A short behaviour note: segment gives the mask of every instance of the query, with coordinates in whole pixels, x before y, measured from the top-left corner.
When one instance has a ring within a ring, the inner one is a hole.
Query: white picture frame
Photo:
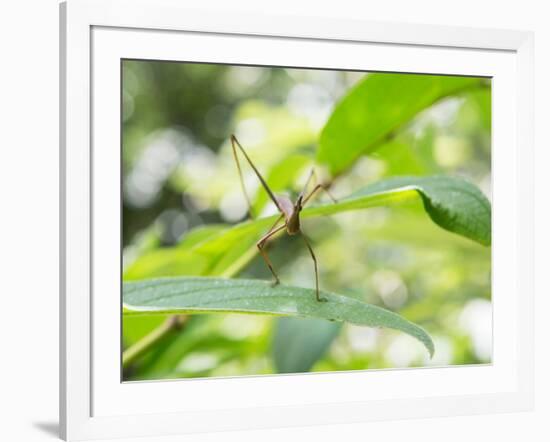
[[[60,420],[62,437],[68,440],[123,437],[358,422],[375,420],[528,410],[533,406],[533,71],[533,35],[527,32],[320,19],[305,17],[250,16],[222,11],[218,14],[193,11],[172,0],[71,0],[61,4],[61,171]],[[395,71],[489,75],[496,79],[493,88],[493,234],[494,360],[489,366],[355,372],[333,374],[251,377],[231,379],[133,383],[120,383],[118,368],[120,344],[112,335],[121,325],[115,296],[104,296],[118,289],[119,241],[102,216],[119,208],[118,192],[111,192],[121,177],[115,150],[98,149],[93,146],[112,146],[120,131],[118,99],[120,59],[124,58],[173,59],[280,65],[323,67],[350,67],[350,58],[359,51],[371,61],[357,61],[351,68]],[[330,54],[334,56],[324,60],[314,54]],[[183,396],[194,400],[182,402]]]

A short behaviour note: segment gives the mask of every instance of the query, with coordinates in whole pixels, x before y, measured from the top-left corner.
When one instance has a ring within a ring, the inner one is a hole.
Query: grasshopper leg
[[[319,302],[325,302],[328,300],[325,298],[320,297],[319,286],[318,266],[315,254],[308,240],[304,234],[302,233],[302,237],[309,251],[314,263],[315,276],[316,288],[316,300]]]
[[[271,262],[267,253],[264,249],[266,242],[274,235],[286,227],[286,224],[283,225],[276,228],[274,226],[258,241],[256,245],[263,258],[265,262],[272,274],[274,278],[273,285],[276,285],[280,283],[279,277],[274,270]]]

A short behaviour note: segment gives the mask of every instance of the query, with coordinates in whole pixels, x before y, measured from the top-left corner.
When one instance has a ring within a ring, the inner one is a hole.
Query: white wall
[[[14,0],[1,2],[0,75],[0,391],[0,440],[13,441],[54,440],[52,433],[57,417],[57,271],[57,206],[58,164],[57,147],[58,39],[57,2],[53,0]],[[549,379],[550,355],[545,337],[550,337],[550,321],[545,318],[550,309],[550,293],[547,273],[550,215],[548,191],[550,191],[548,119],[550,114],[545,104],[550,100],[550,17],[543,1],[462,0],[453,2],[438,0],[333,1],[278,0],[269,2],[229,0],[233,10],[266,11],[318,16],[534,30],[536,41],[537,210],[537,397],[535,413],[418,420],[297,429],[233,433],[229,436],[205,435],[189,437],[185,441],[247,441],[312,440],[321,441],[370,439],[375,440],[475,441],[484,440],[539,442],[550,440],[550,383]],[[186,2],[202,8],[212,7],[217,3],[207,0]],[[20,242],[29,236],[33,238],[30,244]],[[165,437],[165,441],[183,439]]]

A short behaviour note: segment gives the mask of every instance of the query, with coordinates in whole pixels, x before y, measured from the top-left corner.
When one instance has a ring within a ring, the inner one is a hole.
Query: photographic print
[[[491,79],[482,77],[218,64],[124,59],[121,63],[121,189],[122,381],[224,377],[487,364],[492,362],[491,249]]]

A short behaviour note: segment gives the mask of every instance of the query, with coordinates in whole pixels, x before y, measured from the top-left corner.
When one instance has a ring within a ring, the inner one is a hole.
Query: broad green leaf
[[[350,323],[364,326],[389,328],[401,331],[417,339],[433,354],[434,348],[431,338],[422,328],[408,321],[397,314],[379,307],[365,303],[356,299],[321,291],[321,295],[327,302],[316,302],[314,289],[278,285],[274,287],[268,282],[260,280],[231,279],[196,277],[181,277],[179,278],[166,278],[124,283],[123,288],[124,314],[164,314],[173,313],[190,314],[213,313],[237,313],[262,314],[311,318]]]
[[[477,187],[466,181],[458,178],[446,176],[435,176],[431,177],[400,177],[380,181],[357,192],[348,198],[348,201],[360,201],[371,196],[388,194],[387,195],[403,193],[408,189],[416,191],[422,199],[426,212],[435,223],[446,230],[459,234],[487,246],[491,244],[491,207],[489,201]]]
[[[427,213],[434,222],[442,228],[475,241],[483,245],[491,245],[491,209],[489,201],[474,185],[460,178],[441,176],[433,177],[405,177],[386,179],[370,185],[335,203],[328,203],[304,208],[302,218],[336,214],[347,211],[398,204],[420,198]],[[145,255],[137,260],[124,276],[126,280],[133,279],[142,279],[161,276],[192,275],[213,276],[232,276],[242,269],[256,254],[255,244],[262,234],[274,223],[276,215],[239,224],[215,234],[190,249],[162,249]]]
[[[339,332],[342,324],[318,319],[307,319],[301,318],[283,317],[276,320],[272,349],[275,366],[278,373],[288,373],[307,372],[324,355]]]
[[[199,275],[202,274],[208,266],[208,261],[205,257],[190,252],[190,249],[197,246],[208,239],[213,237],[229,227],[222,224],[209,224],[196,227],[188,232],[176,247],[156,249],[150,251],[132,262],[124,272],[124,280],[142,279],[147,277],[158,276]]]
[[[182,238],[178,244],[178,247],[185,248],[189,248],[194,246],[214,236],[222,231],[229,226],[222,224],[206,224],[195,227],[191,230]]]
[[[332,174],[337,175],[353,164],[358,157],[371,152],[382,144],[390,136],[411,120],[420,112],[441,99],[482,85],[484,80],[470,77],[404,74],[374,73],[368,75],[348,92],[337,105],[321,132],[318,153],[318,160],[329,167]]]
[[[175,276],[183,274],[202,274],[209,267],[209,262],[207,258],[196,254],[186,249],[175,247],[163,248],[154,250],[140,257],[125,270],[124,275],[125,280],[141,279],[152,275]]]

